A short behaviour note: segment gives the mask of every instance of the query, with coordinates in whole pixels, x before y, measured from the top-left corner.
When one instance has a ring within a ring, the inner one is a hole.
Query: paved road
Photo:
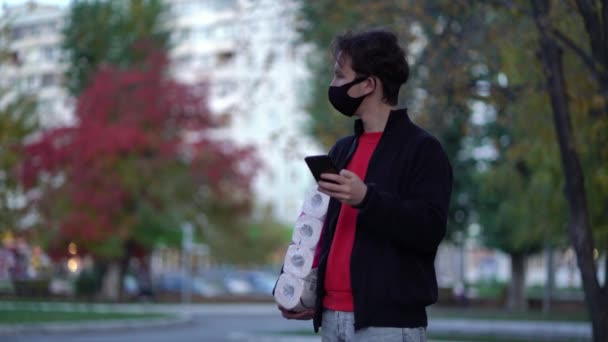
[[[319,336],[298,337],[280,334],[277,332],[295,332],[312,331],[312,322],[292,321],[283,319],[274,305],[270,304],[221,304],[219,305],[109,305],[83,306],[79,309],[90,311],[163,312],[189,318],[188,322],[162,327],[153,327],[91,332],[61,332],[61,328],[50,333],[38,332],[28,332],[20,334],[0,335],[0,341],[5,342],[121,342],[187,342],[191,341],[228,342],[309,342],[321,341]],[[581,341],[590,340],[591,330],[588,323],[555,322],[536,322],[457,319],[435,319],[430,320],[428,331],[455,336],[464,332],[477,335],[516,338],[541,341]],[[79,310],[73,305],[66,305],[65,310]],[[9,304],[0,305],[1,309]],[[58,305],[51,305],[56,310]],[[84,323],[73,323],[80,326]],[[16,304],[22,306],[24,302]]]
[[[202,317],[189,324],[164,328],[150,328],[143,330],[100,332],[42,335],[3,336],[1,341],[28,342],[134,342],[140,341],[151,342],[185,342],[216,341],[220,342],[257,341],[280,341],[282,337],[269,335],[273,331],[302,330],[310,327],[310,323],[305,324],[291,322],[287,323],[275,318],[267,317],[235,316],[228,318],[220,318]]]
[[[277,335],[276,332],[312,331],[312,322],[292,321],[283,319],[277,309],[271,305],[252,305],[230,306],[218,305],[216,306],[189,306],[185,307],[171,306],[163,307],[157,306],[153,307],[154,311],[173,312],[191,316],[193,321],[174,326],[158,328],[153,327],[142,329],[97,332],[40,334],[40,333],[0,336],[1,342],[119,342],[136,342],[140,341],[151,342],[199,342],[203,341],[216,342],[236,342],[257,341],[261,342],[298,341],[292,336]],[[313,341],[320,341],[320,338],[311,337],[300,340]]]

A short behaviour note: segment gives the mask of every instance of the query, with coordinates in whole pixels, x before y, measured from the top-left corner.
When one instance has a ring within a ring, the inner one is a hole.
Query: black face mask
[[[341,113],[348,117],[352,117],[364,99],[368,95],[364,95],[356,98],[351,97],[347,92],[353,86],[366,80],[368,77],[359,77],[348,83],[341,86],[330,86],[328,92],[328,96],[329,100],[333,107]]]

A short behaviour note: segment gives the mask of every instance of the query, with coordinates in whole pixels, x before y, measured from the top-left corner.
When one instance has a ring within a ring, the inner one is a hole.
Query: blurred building
[[[321,152],[320,148],[303,133],[307,115],[303,109],[307,73],[305,65],[306,47],[296,41],[295,25],[297,1],[247,0],[166,0],[170,10],[165,25],[173,31],[171,52],[172,71],[176,78],[191,85],[208,81],[210,109],[219,115],[227,115],[230,119],[229,127],[217,133],[218,137],[231,139],[240,144],[256,146],[265,166],[254,182],[260,213],[269,205],[277,218],[288,223],[294,222],[300,209],[305,188],[313,185],[313,180],[303,160],[304,156]],[[8,45],[13,54],[12,62],[0,65],[0,85],[38,95],[40,117],[45,128],[70,124],[73,119],[73,106],[62,81],[65,66],[61,57],[61,33],[68,7],[38,4],[34,1],[24,1],[23,4],[3,7],[3,24],[9,24]]]
[[[8,47],[11,55],[7,63],[0,64],[0,87],[14,90],[13,95],[17,92],[36,95],[38,102],[41,123],[46,127],[50,127],[70,124],[72,117],[68,101],[67,92],[62,85],[63,71],[65,67],[61,60],[61,30],[64,24],[65,9],[58,6],[37,4],[31,0],[21,5],[11,6],[4,6],[2,10],[1,24],[10,27],[5,36],[0,38],[2,46]]]
[[[280,1],[266,0],[167,0],[172,9],[168,21],[173,33],[174,48],[171,53],[175,75],[180,80],[192,83],[208,80],[210,84],[210,105],[213,112],[229,115],[231,124],[223,134],[242,144],[255,145],[265,163],[264,168],[255,182],[255,187],[261,207],[268,204],[273,206],[276,216],[286,222],[293,222],[299,213],[305,188],[313,185],[314,181],[302,159],[307,155],[323,152],[310,138],[304,135],[307,115],[303,109],[308,74],[305,63],[307,47],[298,43],[295,28],[298,2],[293,0]]]
[[[463,248],[450,242],[444,242],[439,247],[435,262],[438,284],[441,287],[449,288],[461,283],[473,284],[478,283],[509,283],[511,276],[511,261],[509,255],[497,250],[488,248],[481,245],[476,241],[469,239]],[[577,264],[576,256],[572,247],[553,250],[551,260],[548,255],[546,250],[529,256],[526,261],[526,271],[525,282],[527,287],[542,286],[549,280],[549,262],[553,262],[552,276],[556,288],[582,288],[582,280]],[[596,262],[598,279],[605,279],[605,268],[607,255],[601,254],[596,248],[594,255]]]

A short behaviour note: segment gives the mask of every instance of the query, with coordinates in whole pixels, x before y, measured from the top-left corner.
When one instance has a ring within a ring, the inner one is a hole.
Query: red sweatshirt
[[[335,235],[331,247],[328,260],[325,283],[326,295],[323,300],[323,306],[331,310],[353,312],[353,304],[350,271],[350,259],[355,236],[355,229],[358,210],[348,205],[342,204],[336,227]],[[364,133],[360,136],[357,148],[351,160],[346,168],[358,175],[360,179],[364,180],[370,159],[381,137],[382,132],[376,132],[372,133]]]

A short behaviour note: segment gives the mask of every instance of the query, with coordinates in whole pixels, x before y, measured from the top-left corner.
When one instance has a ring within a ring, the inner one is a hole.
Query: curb
[[[139,319],[114,320],[100,321],[85,321],[69,323],[40,323],[7,325],[0,325],[0,336],[34,334],[48,334],[79,333],[105,331],[125,330],[151,328],[158,328],[183,325],[188,324],[193,322],[193,318],[189,316],[180,316],[172,318],[152,318],[143,320]]]

